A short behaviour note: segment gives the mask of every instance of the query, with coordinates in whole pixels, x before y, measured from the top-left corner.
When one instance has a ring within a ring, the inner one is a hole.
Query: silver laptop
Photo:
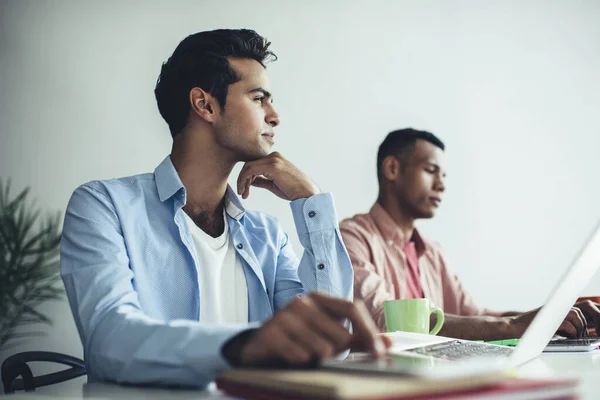
[[[581,292],[600,266],[600,222],[599,222],[570,266],[559,280],[546,302],[527,329],[519,342],[514,348],[479,342],[442,337],[401,332],[388,333],[394,344],[390,350],[389,355],[383,359],[375,360],[364,354],[352,355],[344,360],[332,360],[324,362],[323,367],[329,369],[398,373],[429,375],[432,370],[446,369],[452,375],[474,372],[489,372],[495,368],[502,369],[520,365],[540,355],[548,345]],[[573,350],[573,344],[567,344],[561,347],[557,346],[555,350]],[[599,347],[593,341],[580,347],[588,349]],[[444,369],[444,365],[453,366]]]

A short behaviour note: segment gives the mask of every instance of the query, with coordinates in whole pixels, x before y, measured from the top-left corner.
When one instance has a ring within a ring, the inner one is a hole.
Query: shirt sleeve
[[[332,193],[324,193],[312,196],[308,198],[298,199],[291,202],[291,207],[299,240],[304,249],[302,257],[299,263],[286,234],[281,231],[281,246],[277,262],[275,304],[275,310],[283,307],[296,296],[303,293],[314,291],[319,291],[333,296],[352,300],[353,296],[352,290],[353,272],[349,257],[341,239]]]
[[[388,300],[394,300],[394,294],[388,289],[383,276],[379,272],[376,266],[371,263],[370,258],[370,249],[363,235],[355,228],[350,224],[342,223],[340,229],[343,240],[348,252],[354,271],[354,299],[363,301],[380,331],[385,333],[386,329],[384,310],[384,302]]]
[[[82,341],[88,374],[96,379],[124,383],[177,385],[195,387],[205,387],[228,366],[221,354],[221,348],[228,339],[256,325],[248,324],[222,325],[208,325],[189,320],[165,321],[154,319],[145,314],[140,304],[134,285],[135,277],[129,266],[129,261],[117,214],[108,196],[87,186],[81,186],[72,195],[66,212],[61,243],[61,274],[75,321]]]

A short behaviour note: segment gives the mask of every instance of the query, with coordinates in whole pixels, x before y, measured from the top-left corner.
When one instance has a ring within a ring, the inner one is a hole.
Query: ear
[[[202,89],[197,87],[191,89],[189,95],[189,99],[192,112],[197,115],[204,120],[210,123],[214,122],[218,108],[218,103],[213,96]]]
[[[386,181],[396,181],[401,173],[401,166],[399,160],[394,156],[390,155],[385,158],[382,163],[382,172],[383,176]]]

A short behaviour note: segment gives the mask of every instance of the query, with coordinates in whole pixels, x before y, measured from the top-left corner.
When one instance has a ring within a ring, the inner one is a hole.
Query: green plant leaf
[[[36,309],[45,302],[62,298],[64,291],[58,284],[60,279],[59,272],[60,214],[47,215],[27,198],[31,189],[26,188],[12,198],[10,191],[11,184],[10,179],[5,185],[0,178],[0,347],[9,346],[13,347],[14,343],[25,338],[40,336],[41,332],[22,331],[18,329],[37,324],[52,324],[51,319]]]

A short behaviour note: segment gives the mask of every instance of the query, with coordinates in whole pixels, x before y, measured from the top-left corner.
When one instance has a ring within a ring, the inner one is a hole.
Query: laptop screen
[[[582,291],[596,272],[600,266],[600,221],[596,226],[581,250],[577,254],[574,260],[555,286],[545,304],[536,316],[524,334],[511,356],[511,364],[518,365],[538,356],[542,352],[557,330]]]

